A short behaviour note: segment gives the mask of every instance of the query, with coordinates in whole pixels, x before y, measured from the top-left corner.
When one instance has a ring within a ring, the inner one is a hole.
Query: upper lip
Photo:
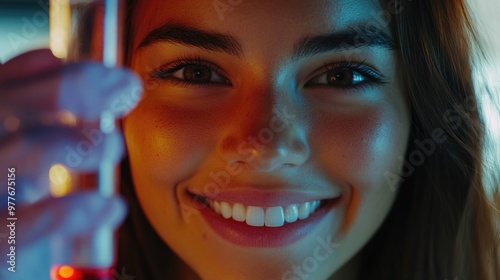
[[[311,201],[333,199],[341,196],[341,192],[339,190],[331,191],[322,194],[299,191],[294,191],[284,188],[280,190],[275,189],[271,190],[254,187],[229,187],[222,189],[215,193],[207,193],[194,189],[187,189],[188,193],[219,201],[223,201],[231,203],[240,203],[244,205],[265,207],[284,206],[296,203],[298,204]]]

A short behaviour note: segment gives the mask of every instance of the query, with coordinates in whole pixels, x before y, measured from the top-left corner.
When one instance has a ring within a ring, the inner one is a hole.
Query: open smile
[[[328,200],[314,200],[309,202],[299,203],[294,203],[284,206],[263,207],[255,206],[248,206],[241,203],[233,203],[224,201],[220,201],[199,196],[196,199],[212,209],[216,213],[227,219],[232,219],[239,222],[245,222],[247,225],[257,227],[280,227],[287,223],[292,223],[301,220],[305,220],[324,204],[328,202]]]
[[[299,195],[287,194],[281,194],[278,199],[275,193],[255,192],[246,192],[227,195],[223,193],[215,198],[210,198],[187,191],[189,196],[197,209],[201,209],[200,214],[211,229],[225,240],[239,245],[253,247],[276,247],[288,245],[302,238],[321,222],[326,215],[332,211],[341,199],[340,194],[334,197],[313,199],[300,202]]]

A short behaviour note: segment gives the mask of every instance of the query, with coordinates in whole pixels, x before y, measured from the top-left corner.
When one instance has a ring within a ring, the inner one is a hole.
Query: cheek
[[[209,112],[175,107],[153,100],[145,99],[124,121],[124,131],[129,155],[135,166],[142,166],[148,170],[142,170],[155,178],[166,179],[166,175],[175,181],[175,176],[183,174],[198,164],[204,154],[213,148],[210,139],[217,121],[212,119]]]
[[[312,142],[317,143],[316,154],[327,172],[337,178],[342,178],[345,183],[358,188],[370,188],[379,187],[384,184],[384,173],[388,171],[397,173],[398,165],[397,159],[399,155],[404,155],[408,131],[408,124],[406,118],[390,108],[372,108],[358,113],[348,113],[341,115],[328,115],[320,120],[314,121],[315,125]]]
[[[316,125],[313,135],[317,148],[315,152],[322,168],[327,175],[345,189],[350,198],[346,206],[345,218],[341,227],[343,232],[350,230],[366,235],[366,241],[385,215],[392,204],[395,193],[388,183],[384,175],[387,172],[398,173],[400,163],[397,159],[399,155],[404,156],[409,130],[409,122],[407,116],[389,108],[381,108],[377,107],[357,113],[349,113],[342,115],[328,115],[320,120],[315,121]]]

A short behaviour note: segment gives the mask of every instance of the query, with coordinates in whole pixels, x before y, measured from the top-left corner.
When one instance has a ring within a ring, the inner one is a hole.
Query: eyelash
[[[154,79],[160,81],[182,86],[192,86],[194,85],[204,87],[215,86],[219,86],[223,85],[230,86],[230,83],[199,83],[195,84],[181,80],[176,78],[170,77],[170,75],[187,66],[203,66],[217,73],[225,78],[227,76],[221,68],[210,62],[205,60],[198,56],[194,57],[179,57],[177,60],[170,64],[165,66],[161,66],[158,68],[153,70],[150,76]]]
[[[323,84],[315,85],[307,85],[312,82],[318,80],[322,76],[326,74],[331,71],[348,70],[359,73],[359,74],[363,75],[366,80],[355,85],[350,86],[336,87],[342,90],[363,90],[376,85],[382,85],[387,83],[386,77],[380,74],[374,70],[370,67],[366,65],[364,61],[360,63],[343,60],[335,64],[330,63],[326,63],[319,74],[315,74],[305,85],[306,87],[315,86],[333,87],[328,85]]]
[[[231,84],[227,78],[227,76],[223,70],[215,64],[196,56],[197,57],[180,57],[175,61],[168,65],[160,67],[152,71],[150,75],[153,79],[168,83],[187,87],[195,85],[196,86],[206,87],[213,86],[230,86]],[[350,70],[363,75],[366,80],[355,85],[338,87],[336,89],[345,90],[363,90],[376,85],[382,85],[387,83],[385,77],[375,71],[370,67],[365,65],[364,61],[360,63],[352,62],[343,60],[338,63],[332,64],[326,63],[319,74],[314,75],[305,85],[306,87],[317,86],[334,87],[332,86],[323,84],[313,85],[307,85],[331,71],[337,70]],[[175,78],[169,76],[187,66],[203,66],[215,72],[226,79],[228,83],[216,83],[212,82],[206,83],[191,83]]]

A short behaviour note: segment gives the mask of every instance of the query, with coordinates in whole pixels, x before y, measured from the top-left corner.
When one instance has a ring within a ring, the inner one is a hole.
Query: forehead
[[[380,24],[380,14],[388,14],[383,0],[239,0],[176,0],[172,1],[158,0],[138,0],[134,9],[132,27],[134,31],[134,47],[138,45],[150,31],[161,26],[167,22],[183,23],[204,29],[232,35],[244,42],[245,39],[266,38],[266,40],[274,40],[278,45],[307,35],[325,33],[343,29],[353,25],[361,24]],[[389,27],[382,25],[390,33]]]

